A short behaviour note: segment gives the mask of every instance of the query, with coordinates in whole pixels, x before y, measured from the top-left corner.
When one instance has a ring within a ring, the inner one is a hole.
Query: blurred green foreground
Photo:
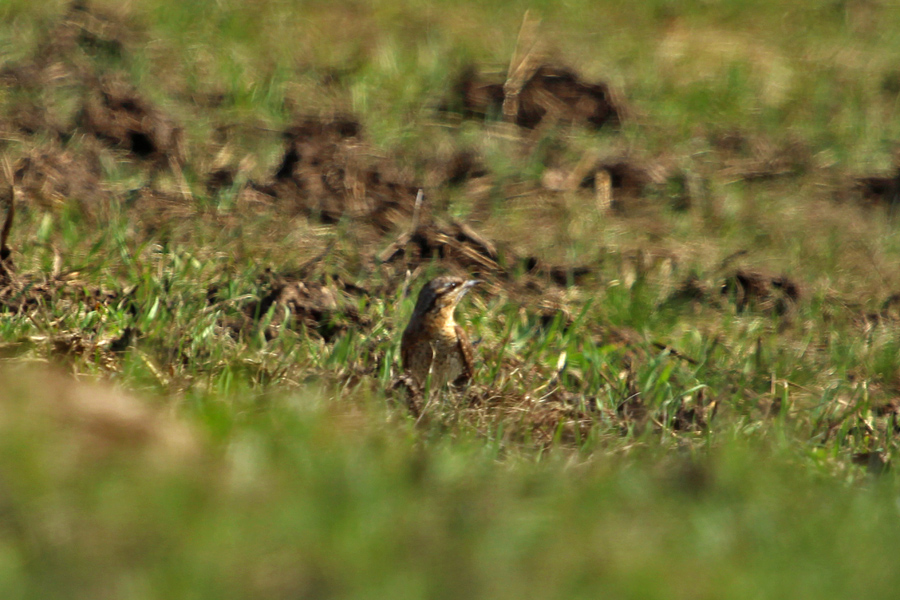
[[[895,565],[900,536],[896,485],[891,477],[839,481],[830,473],[816,474],[776,443],[734,438],[714,440],[702,459],[664,445],[601,458],[561,452],[542,458],[519,456],[474,439],[451,439],[391,417],[383,408],[363,400],[336,406],[311,390],[279,398],[271,408],[238,418],[226,447],[216,446],[183,423],[152,412],[145,403],[113,390],[37,371],[26,379],[6,372],[0,406],[0,598],[38,598],[601,598],[894,598],[900,581]]]

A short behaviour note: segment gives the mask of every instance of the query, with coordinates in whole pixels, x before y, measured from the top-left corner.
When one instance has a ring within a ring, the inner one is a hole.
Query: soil
[[[345,218],[370,225],[382,233],[387,233],[411,216],[417,191],[413,181],[395,162],[373,158],[374,152],[363,142],[361,125],[350,117],[337,117],[330,119],[306,117],[284,132],[286,142],[283,157],[270,182],[262,184],[250,183],[251,188],[274,199],[274,204],[292,213],[301,214],[327,224],[334,224]]]
[[[537,67],[518,92],[517,108],[514,112],[514,122],[521,127],[531,130],[546,121],[572,123],[595,129],[608,125],[615,126],[621,122],[622,110],[606,83],[590,83],[583,81],[573,69],[556,65],[546,64]],[[451,96],[442,108],[446,110],[458,110],[466,117],[498,119],[502,117],[505,95],[503,82],[486,80],[474,67],[469,67],[462,72],[453,88]]]
[[[749,309],[754,309],[773,312],[779,315],[783,315],[793,311],[801,297],[801,289],[798,283],[786,275],[771,275],[761,271],[738,269],[735,273],[727,278],[722,288],[722,294],[733,298],[738,312],[742,312]]]
[[[323,274],[313,264],[297,273],[277,273],[267,270],[260,275],[257,282],[259,299],[245,303],[239,314],[225,319],[222,324],[236,335],[252,335],[265,322],[264,336],[272,340],[285,327],[298,331],[302,329],[320,337],[328,343],[351,327],[362,329],[369,327],[370,321],[358,308],[360,299],[369,297],[370,293],[363,288],[343,281],[339,276]],[[221,301],[218,286],[214,285],[208,289],[207,298],[211,305]]]
[[[52,210],[66,203],[75,202],[85,213],[90,214],[97,208],[100,203],[109,198],[110,192],[102,179],[102,171],[98,155],[90,150],[77,153],[54,143],[36,147],[14,165],[14,181],[24,201],[31,205],[44,210]]]
[[[887,177],[862,177],[857,179],[854,186],[861,195],[864,202],[871,205],[880,204],[891,206],[896,206],[900,201],[900,169],[896,175]]]
[[[107,77],[87,93],[77,120],[77,125],[81,130],[114,147],[128,151],[136,158],[170,161],[181,164],[185,161],[181,129],[151,103],[144,98],[132,87],[117,77]]]

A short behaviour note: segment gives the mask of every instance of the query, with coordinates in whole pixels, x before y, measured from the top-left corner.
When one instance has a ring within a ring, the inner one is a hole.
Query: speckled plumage
[[[430,374],[432,387],[437,388],[449,383],[459,386],[468,382],[474,373],[474,350],[463,329],[455,322],[454,311],[461,298],[478,281],[446,276],[431,280],[421,290],[411,319],[403,334],[401,342],[401,357],[404,369],[420,386],[424,386]]]

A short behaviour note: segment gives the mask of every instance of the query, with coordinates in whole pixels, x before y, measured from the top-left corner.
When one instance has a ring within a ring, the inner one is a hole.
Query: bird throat
[[[433,317],[430,324],[433,330],[444,332],[451,332],[454,336],[456,324],[454,316],[455,306],[454,307],[437,312]]]

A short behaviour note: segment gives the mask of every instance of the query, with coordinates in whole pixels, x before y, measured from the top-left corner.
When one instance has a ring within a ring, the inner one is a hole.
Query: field
[[[900,143],[900,7],[880,0],[816,0],[794,8],[774,0],[702,2],[318,0],[83,2],[4,0],[0,4],[0,547],[0,598],[895,598],[900,582],[900,482],[892,468],[900,430]],[[445,272],[483,279],[456,312],[476,346],[479,368],[468,388],[414,394],[400,384],[399,339],[423,283]]]

